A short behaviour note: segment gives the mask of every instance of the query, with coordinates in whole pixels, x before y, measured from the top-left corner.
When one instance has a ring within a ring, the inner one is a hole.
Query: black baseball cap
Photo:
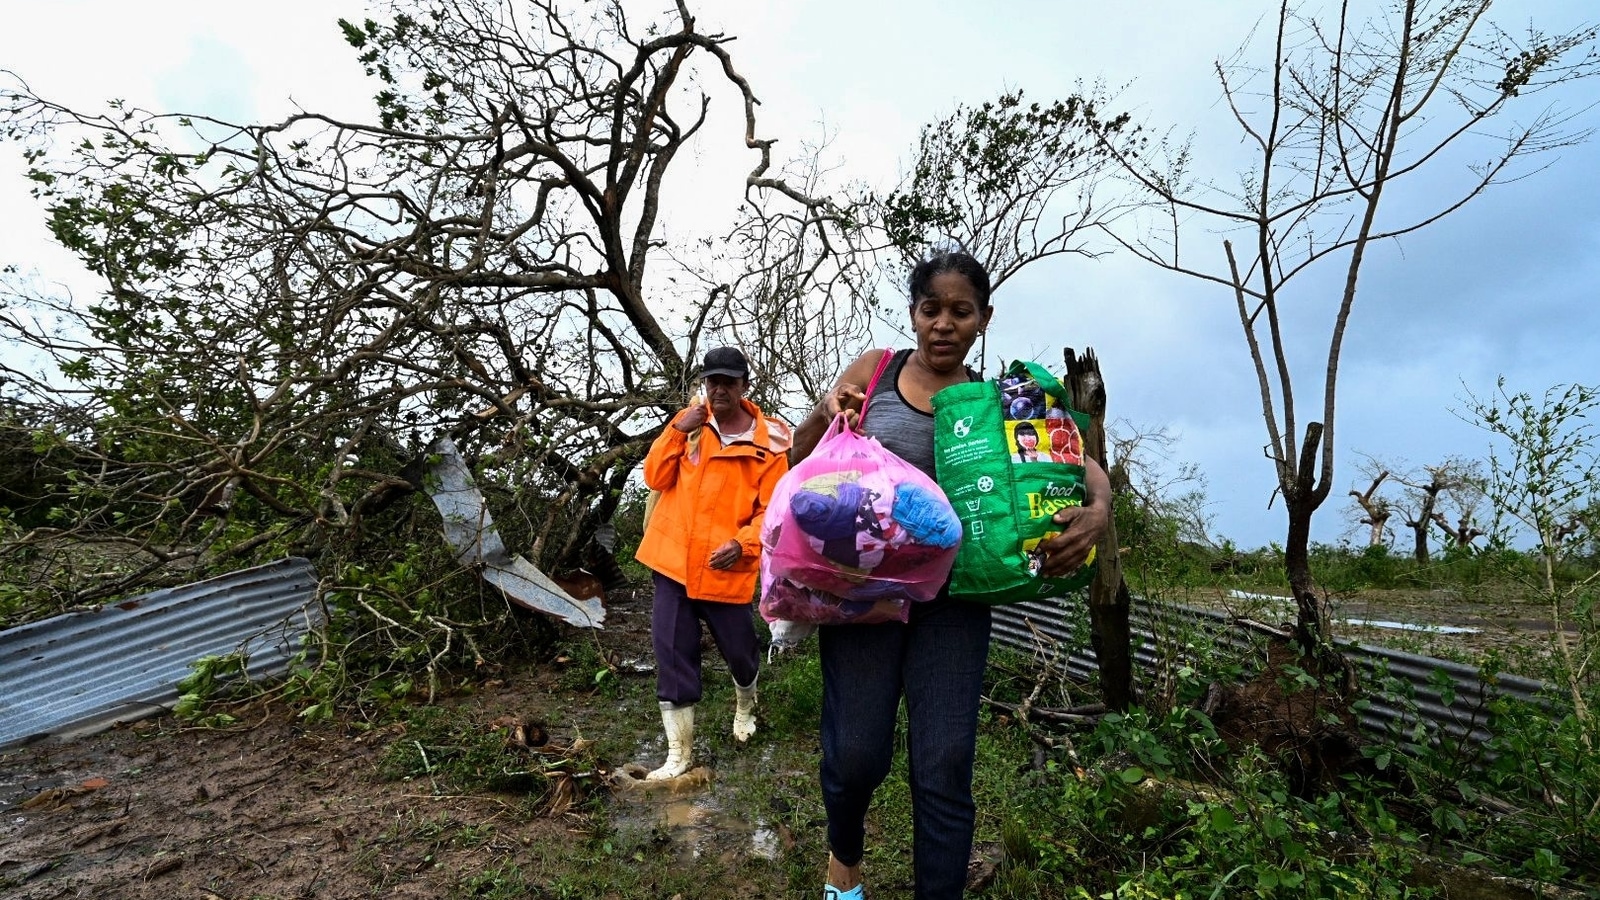
[[[748,361],[741,351],[733,347],[719,347],[711,350],[706,354],[700,377],[702,378],[719,375],[743,379],[747,379],[749,370]]]

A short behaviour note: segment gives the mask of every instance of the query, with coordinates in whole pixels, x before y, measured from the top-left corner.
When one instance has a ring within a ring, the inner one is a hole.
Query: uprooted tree
[[[1373,20],[1359,21],[1350,2],[1315,8],[1284,0],[1271,23],[1268,65],[1246,64],[1247,47],[1215,67],[1225,102],[1253,161],[1230,183],[1195,179],[1192,146],[1171,143],[1153,160],[1122,156],[1127,174],[1152,197],[1161,215],[1146,220],[1144,228],[1113,233],[1124,248],[1153,264],[1227,289],[1232,295],[1257,378],[1268,441],[1265,447],[1286,512],[1285,567],[1297,607],[1296,642],[1320,659],[1332,663],[1327,607],[1309,568],[1311,518],[1329,494],[1333,481],[1339,361],[1365,261],[1376,245],[1424,229],[1491,189],[1527,174],[1520,162],[1583,138],[1565,113],[1532,99],[1543,90],[1596,73],[1598,28],[1590,26],[1558,34],[1511,35],[1488,22],[1489,0],[1401,0]],[[1290,357],[1313,307],[1325,311],[1326,349],[1310,404],[1294,393],[1309,373]],[[1190,231],[1207,226],[1224,233],[1216,266],[1192,250]],[[1428,178],[1433,199],[1401,204],[1386,202],[1398,188]],[[1494,135],[1489,130],[1516,109],[1533,106],[1531,118]],[[1476,157],[1447,184],[1448,170],[1467,155]]]
[[[774,161],[773,140],[757,132],[755,91],[738,72],[725,36],[701,32],[684,2],[659,22],[631,23],[618,2],[394,0],[373,20],[337,23],[377,86],[373,119],[348,122],[310,111],[260,125],[115,105],[105,114],[72,110],[35,94],[18,78],[0,96],[0,131],[19,144],[55,236],[105,282],[93,300],[56,296],[12,279],[0,315],[8,421],[24,421],[41,458],[58,453],[52,477],[42,477],[7,547],[36,554],[63,536],[119,544],[117,567],[62,586],[74,603],[172,579],[184,564],[349,546],[371,536],[373,518],[422,487],[429,442],[443,433],[456,438],[522,550],[547,570],[580,565],[666,416],[684,404],[695,358],[714,342],[742,343],[752,354],[757,399],[780,409],[820,390],[862,328],[864,272],[853,205],[821,195],[814,164]],[[745,201],[712,228],[663,228],[668,182],[697,139],[748,154]],[[739,111],[737,132],[704,135],[713,97]]]

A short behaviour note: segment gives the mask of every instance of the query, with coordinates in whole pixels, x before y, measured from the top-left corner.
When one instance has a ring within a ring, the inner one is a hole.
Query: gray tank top
[[[887,449],[924,472],[931,478],[936,478],[933,448],[934,414],[916,409],[906,402],[899,388],[899,375],[911,351],[905,348],[897,352],[880,377],[868,404],[862,430],[864,434],[874,437]],[[978,380],[976,375],[968,368],[969,379]]]

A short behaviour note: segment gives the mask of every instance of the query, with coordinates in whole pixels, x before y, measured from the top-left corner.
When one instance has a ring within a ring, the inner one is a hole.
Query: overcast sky
[[[730,49],[761,100],[761,130],[791,149],[827,131],[842,176],[876,185],[892,184],[925,121],[1015,87],[1042,101],[1065,95],[1081,80],[1121,85],[1121,100],[1142,119],[1196,134],[1200,166],[1221,177],[1237,167],[1237,134],[1227,129],[1211,64],[1237,46],[1273,4],[1256,0],[956,3],[909,0],[720,1],[694,4],[703,31],[719,28],[739,37]],[[1548,168],[1490,194],[1425,232],[1376,248],[1365,270],[1343,357],[1336,485],[1313,535],[1334,542],[1345,531],[1346,492],[1362,480],[1355,467],[1361,452],[1419,465],[1452,456],[1486,457],[1490,439],[1455,416],[1466,390],[1486,394],[1502,374],[1513,389],[1537,392],[1560,382],[1600,382],[1600,146],[1592,142],[1543,158]],[[1107,377],[1112,417],[1173,430],[1178,461],[1196,463],[1207,473],[1218,533],[1246,548],[1283,540],[1282,503],[1267,509],[1275,479],[1260,450],[1266,439],[1244,342],[1228,292],[1114,257],[1092,262],[1073,258],[1042,264],[999,292],[988,356],[1036,357],[1058,365],[1062,346],[1095,348]],[[364,117],[372,91],[334,22],[365,15],[363,4],[341,0],[278,0],[274,3],[53,0],[11,4],[0,37],[0,68],[14,70],[44,95],[88,108],[116,96],[149,108],[208,113],[235,120],[275,119],[299,107]],[[13,148],[0,149],[0,264],[14,264],[87,297],[94,289],[69,254],[50,245]],[[697,176],[673,185],[675,194],[714,210],[738,196],[721,154],[742,136],[733,97],[722,89]],[[1504,0],[1491,15],[1511,28],[1565,29],[1596,13],[1591,0]],[[1334,293],[1300,295],[1297,348],[1314,372],[1324,356]],[[1564,95],[1567,106],[1585,107],[1600,99],[1600,83]],[[1447,178],[1393,199],[1422,204]],[[1220,239],[1200,235],[1193,252],[1220,254]],[[694,215],[670,218],[667,226],[692,227]],[[1320,392],[1320,380],[1298,386],[1302,395]]]

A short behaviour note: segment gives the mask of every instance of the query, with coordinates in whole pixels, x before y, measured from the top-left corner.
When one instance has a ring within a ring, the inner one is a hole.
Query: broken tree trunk
[[[1352,489],[1349,493],[1367,516],[1359,521],[1370,527],[1369,546],[1387,546],[1385,535],[1386,523],[1393,513],[1389,503],[1385,498],[1375,496],[1377,490],[1390,473],[1386,470],[1381,470],[1364,493]]]
[[[1118,540],[1113,519],[1097,547],[1095,556],[1096,574],[1089,590],[1089,604],[1092,646],[1100,669],[1102,697],[1107,708],[1126,712],[1132,700],[1132,659],[1130,622],[1130,594],[1122,576]],[[1109,470],[1105,432],[1106,391],[1097,359],[1091,347],[1086,349],[1080,359],[1071,348],[1064,348],[1067,373],[1066,383],[1073,407],[1090,417],[1090,429],[1084,436],[1084,453]]]

